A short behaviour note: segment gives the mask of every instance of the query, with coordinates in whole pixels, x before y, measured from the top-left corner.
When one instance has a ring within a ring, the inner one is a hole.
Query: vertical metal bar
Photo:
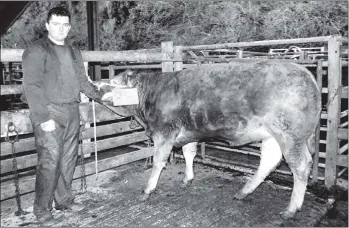
[[[93,27],[94,33],[93,31],[94,39],[94,49],[92,50],[100,50],[100,46],[99,41],[100,41],[99,36],[99,30],[100,32],[99,26],[99,22],[98,11],[99,1],[93,1],[93,21],[94,25]],[[94,67],[94,76],[95,74],[94,80],[99,81],[101,80],[101,65],[100,63],[96,63]]]
[[[87,23],[88,29],[87,27],[88,33],[88,50],[94,50],[94,31],[93,14],[93,3],[92,1],[88,1],[86,2],[87,12]]]
[[[327,140],[326,151],[325,178],[325,185],[328,189],[335,185],[336,181],[337,173],[337,155],[339,148],[338,129],[339,125],[340,103],[340,97],[341,75],[340,58],[340,54],[341,36],[331,36],[328,42],[328,98],[327,107],[328,111],[327,128],[327,135],[326,142]]]
[[[315,132],[315,153],[313,159],[312,179],[314,183],[317,182],[318,176],[318,166],[319,162],[320,142],[320,131],[321,117],[319,117],[319,121]],[[317,78],[317,82],[320,93],[320,100],[322,97],[322,86],[323,72],[323,68],[322,63],[323,65],[323,60],[318,60],[317,67],[317,72],[316,70]]]
[[[97,11],[98,13],[97,5],[98,7],[97,2],[92,1],[88,1],[86,2],[87,10],[87,15],[88,35],[88,49],[93,51],[99,48],[98,41],[98,35],[95,33],[98,33],[98,22]],[[90,76],[93,81],[100,80],[101,78],[101,71],[100,66],[96,66],[96,64],[90,64],[89,70],[89,74]]]
[[[88,50],[92,50],[94,49],[94,45],[93,26],[93,2],[89,1],[86,2],[87,21],[88,42]],[[94,80],[94,68],[92,64],[89,64],[88,73],[88,75],[90,75],[91,80]]]

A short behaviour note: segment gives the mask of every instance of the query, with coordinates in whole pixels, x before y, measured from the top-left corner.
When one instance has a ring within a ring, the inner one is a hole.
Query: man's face
[[[62,16],[52,15],[50,21],[49,19],[49,23],[46,23],[46,29],[47,29],[49,34],[48,34],[50,38],[58,42],[63,42],[67,36],[71,27],[70,23],[69,22],[69,17],[67,16]]]

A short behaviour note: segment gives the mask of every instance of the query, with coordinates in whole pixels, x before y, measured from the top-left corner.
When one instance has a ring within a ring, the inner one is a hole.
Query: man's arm
[[[79,73],[78,77],[80,85],[81,91],[83,93],[88,97],[100,103],[102,103],[102,96],[106,93],[98,87],[92,83],[92,81],[86,73],[81,53],[78,49],[77,51],[79,58],[78,65],[79,63]]]
[[[37,46],[32,46],[27,48],[24,52],[22,56],[23,78],[23,85],[24,91],[32,116],[35,126],[50,120],[49,112],[47,107],[48,101],[44,94],[43,82],[43,78],[45,59],[45,55],[44,51],[41,47]]]

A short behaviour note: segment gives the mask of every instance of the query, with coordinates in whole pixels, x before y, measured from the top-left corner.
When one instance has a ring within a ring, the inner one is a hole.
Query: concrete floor
[[[160,178],[156,192],[145,202],[139,200],[140,195],[145,186],[150,175],[151,169],[144,170],[144,162],[137,162],[100,173],[97,180],[91,175],[87,181],[88,186],[87,193],[76,195],[76,201],[86,205],[85,210],[75,213],[69,212],[53,211],[55,220],[50,226],[57,227],[75,227],[79,226],[88,227],[106,226],[121,227],[146,227],[150,226],[171,227],[246,227],[255,226],[264,227],[268,226],[277,227],[283,226],[304,227],[317,226],[328,210],[330,203],[309,193],[306,194],[304,204],[301,212],[297,213],[295,219],[287,221],[282,220],[279,213],[286,208],[291,196],[291,189],[277,185],[268,180],[259,186],[253,195],[242,201],[234,200],[233,196],[245,183],[249,176],[243,176],[239,173],[225,171],[195,163],[194,169],[196,177],[191,185],[184,188],[180,186],[184,175],[185,163],[170,164],[164,169]],[[12,214],[16,209],[13,203],[1,203],[1,227],[26,226],[38,226],[32,212],[32,204],[33,196],[22,196],[22,206],[29,214],[17,217]],[[80,181],[74,181],[74,189],[78,190],[80,186]]]

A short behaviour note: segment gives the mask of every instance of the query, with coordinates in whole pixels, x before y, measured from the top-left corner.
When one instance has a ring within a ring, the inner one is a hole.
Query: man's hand
[[[40,124],[42,125],[40,125],[43,131],[47,132],[51,132],[55,130],[56,128],[54,120],[51,119],[43,123]]]
[[[110,102],[113,103],[113,93],[112,92],[108,92],[104,94],[102,98],[103,103],[104,102],[108,102],[106,103]]]

